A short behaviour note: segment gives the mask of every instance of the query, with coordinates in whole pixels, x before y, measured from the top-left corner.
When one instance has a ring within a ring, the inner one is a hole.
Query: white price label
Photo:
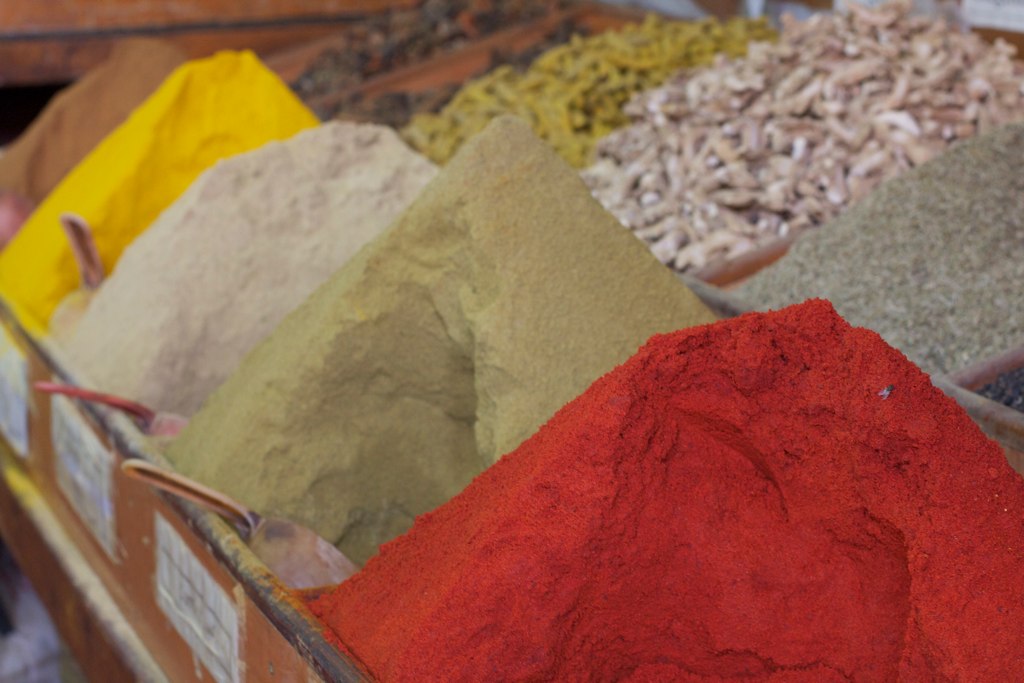
[[[962,15],[968,24],[975,27],[997,29],[1012,31],[1024,31],[1024,0],[963,0]]]
[[[157,581],[156,586],[157,602],[172,624],[217,683],[236,683],[239,679],[238,648],[238,614],[227,592],[220,587],[179,535],[165,518],[157,512],[155,519]]]
[[[28,364],[25,357],[5,328],[0,327],[0,431],[17,455],[23,458],[28,456]]]
[[[112,471],[115,461],[114,454],[103,445],[90,426],[68,398],[55,395],[52,400],[51,419],[51,431],[55,455],[55,466],[58,485],[79,516],[111,558],[116,559],[115,513],[112,496]]]

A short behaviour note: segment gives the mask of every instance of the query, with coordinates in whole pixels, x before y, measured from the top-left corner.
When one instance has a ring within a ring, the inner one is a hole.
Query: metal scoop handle
[[[89,224],[81,217],[72,213],[61,213],[60,222],[68,240],[79,269],[82,289],[89,290],[95,290],[101,285],[105,277],[104,269]]]
[[[210,509],[224,517],[237,527],[246,541],[252,537],[261,521],[259,515],[231,497],[177,473],[137,458],[123,461],[121,468],[126,475],[146,483],[154,487]]]
[[[102,404],[124,412],[136,420],[144,431],[148,430],[152,425],[157,415],[155,411],[139,403],[124,398],[79,387],[43,381],[34,382],[34,389],[45,393],[62,395]]]

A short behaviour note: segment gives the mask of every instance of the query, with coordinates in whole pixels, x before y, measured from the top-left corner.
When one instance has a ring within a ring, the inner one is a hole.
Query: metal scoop
[[[234,524],[255,554],[291,588],[301,589],[341,583],[359,569],[339,550],[310,529],[284,519],[265,518],[228,496],[184,476],[138,459],[130,459],[121,464],[124,472],[153,486],[211,509]],[[143,405],[127,399],[78,387],[48,382],[35,382],[34,387],[41,392],[63,395],[103,404],[124,412],[130,416],[144,433],[151,436],[174,436],[188,423],[187,418],[168,413],[159,413]]]
[[[89,290],[95,290],[101,285],[105,278],[105,273],[99,253],[94,240],[91,228],[84,218],[69,212],[60,214],[59,220],[71,247],[73,255],[78,266],[81,280],[81,288]]]
[[[358,567],[339,550],[310,529],[284,519],[264,517],[224,494],[176,473],[139,459],[128,459],[121,466],[123,472],[150,485],[213,510],[234,524],[253,552],[291,589],[305,589],[341,583],[357,571]]]
[[[58,339],[65,339],[70,337],[88,308],[92,299],[103,282],[106,274],[90,226],[83,218],[71,213],[63,213],[60,217],[60,223],[68,241],[79,271],[80,286],[61,301],[51,316],[49,323],[52,335]]]
[[[124,398],[79,387],[37,380],[33,385],[35,389],[44,393],[63,395],[109,406],[125,413],[132,418],[141,431],[148,436],[174,437],[189,423],[187,418],[171,413],[157,412],[139,403]]]

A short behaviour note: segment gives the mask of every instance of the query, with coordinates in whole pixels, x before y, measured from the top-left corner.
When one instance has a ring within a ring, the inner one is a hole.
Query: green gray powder
[[[871,327],[928,372],[949,372],[1003,351],[1024,339],[1024,317],[1019,316],[1024,284],[1024,125],[1015,124],[961,143],[930,162],[882,185],[876,192],[818,231],[802,237],[781,261],[758,274],[738,289],[737,295],[762,309],[777,308],[812,297],[828,298],[852,325]]]
[[[348,263],[248,356],[170,448],[169,457],[183,473],[234,495],[259,511],[307,524],[360,563],[375,553],[379,544],[407,530],[414,517],[445,502],[505,452],[510,451],[598,377],[629,357],[652,334],[713,321],[712,314],[593,199],[576,173],[520,121],[502,117],[466,145],[395,224]]]

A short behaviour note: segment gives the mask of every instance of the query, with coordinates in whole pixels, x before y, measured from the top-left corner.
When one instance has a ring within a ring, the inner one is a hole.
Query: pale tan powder
[[[188,416],[197,411],[208,394],[233,371],[243,356],[338,268],[397,217],[437,171],[429,161],[407,148],[391,129],[365,124],[331,123],[221,162],[206,172],[128,248],[65,343],[69,360],[94,387],[141,401],[152,407]]]

